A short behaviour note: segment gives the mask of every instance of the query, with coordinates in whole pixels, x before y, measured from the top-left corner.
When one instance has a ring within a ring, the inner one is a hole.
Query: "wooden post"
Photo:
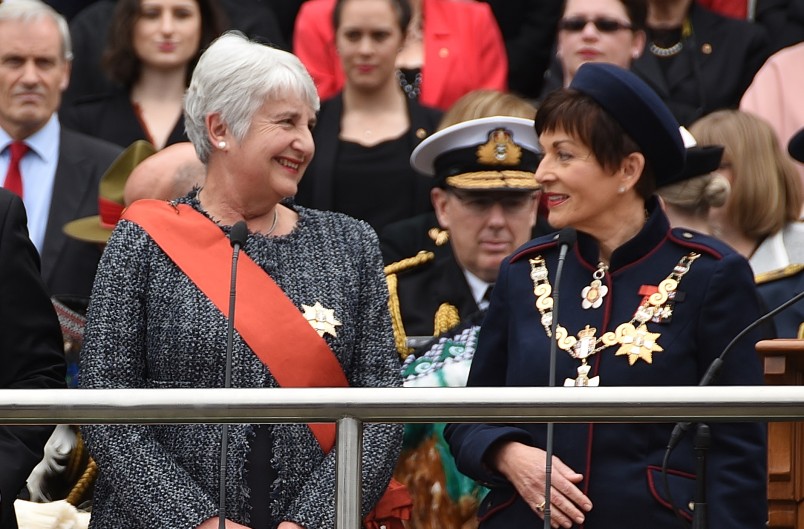
[[[804,422],[771,422],[768,426],[768,469],[769,529],[804,529]],[[804,339],[777,339],[761,341],[755,347],[763,360],[765,381],[768,385],[804,385]]]

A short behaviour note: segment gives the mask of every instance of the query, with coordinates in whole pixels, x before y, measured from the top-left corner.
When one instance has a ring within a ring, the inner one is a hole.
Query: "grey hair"
[[[184,101],[184,111],[186,132],[200,160],[206,165],[213,147],[208,136],[205,120],[208,115],[218,113],[237,141],[241,141],[247,133],[254,115],[268,97],[281,97],[288,94],[299,94],[317,114],[319,107],[319,99],[314,82],[300,60],[290,53],[251,41],[239,32],[228,32],[213,42],[201,56],[195,68]]]
[[[39,0],[6,0],[0,2],[0,22],[30,22],[40,20],[44,18],[49,18],[55,23],[59,31],[62,43],[62,58],[66,61],[71,61],[73,57],[69,27],[63,16],[62,16],[50,6]]]

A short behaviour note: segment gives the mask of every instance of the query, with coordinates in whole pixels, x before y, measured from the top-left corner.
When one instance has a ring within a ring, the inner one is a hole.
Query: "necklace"
[[[651,42],[649,46],[650,52],[655,56],[665,58],[674,56],[681,52],[683,48],[683,43],[679,41],[669,47],[665,48],[658,46],[655,42]]]
[[[276,206],[274,210],[274,215],[271,227],[269,229],[264,235],[269,236],[273,233],[277,226],[278,220],[278,211]]]
[[[586,387],[599,385],[599,377],[588,377],[591,368],[588,364],[588,357],[618,343],[620,347],[614,356],[627,356],[629,365],[634,365],[640,358],[650,365],[653,353],[664,350],[658,343],[661,334],[648,332],[647,322],[659,323],[671,321],[673,309],[673,303],[680,281],[700,254],[693,252],[682,257],[671,273],[656,287],[650,287],[650,292],[639,291],[644,297],[630,321],[617,326],[614,332],[609,331],[596,339],[597,328],[586,325],[576,336],[569,336],[567,329],[557,324],[555,339],[559,348],[565,351],[572,357],[581,361],[581,365],[577,369],[578,376],[574,379],[566,378],[564,386]],[[551,329],[553,318],[552,310],[554,302],[551,296],[552,291],[545,262],[540,255],[529,260],[531,267],[530,276],[533,282],[536,299],[535,305],[541,316],[541,323],[548,337],[552,337]]]
[[[406,76],[401,70],[397,69],[396,72],[397,79],[403,91],[408,98],[413,100],[418,98],[421,91],[422,75],[421,71],[417,72],[412,83],[408,81]]]
[[[683,50],[683,41],[692,35],[692,29],[691,22],[687,16],[682,23],[681,34],[678,41],[674,44],[668,47],[663,47],[656,44],[655,40],[651,40],[649,47],[651,54],[657,57],[663,58],[667,58],[675,56]]]
[[[600,307],[604,298],[608,292],[608,287],[602,284],[602,280],[608,270],[608,266],[602,260],[597,264],[597,268],[593,274],[593,279],[589,286],[585,287],[581,292],[582,302],[583,309],[595,309]]]

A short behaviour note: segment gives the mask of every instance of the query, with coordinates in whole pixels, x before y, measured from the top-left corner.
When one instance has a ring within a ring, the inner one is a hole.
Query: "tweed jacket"
[[[82,388],[141,388],[222,387],[224,382],[227,320],[140,227],[123,219],[113,232],[100,263],[89,312],[81,366]],[[341,322],[336,337],[325,335],[352,386],[401,386],[398,361],[395,355],[382,264],[375,233],[364,223],[342,215],[294,207],[299,216],[297,227],[288,235],[273,238],[250,233],[243,250],[274,279],[296,306],[322,304]],[[85,426],[86,442],[100,469],[90,526],[94,529],[160,527],[174,529],[193,528],[217,513],[221,425]],[[335,452],[324,454],[306,424],[273,425],[272,465],[278,475],[269,498],[274,523],[289,519],[309,529],[331,528],[334,524]],[[371,424],[364,429],[363,481],[363,514],[371,509],[387,485],[401,446],[402,427],[397,425]],[[227,518],[247,525],[250,519],[248,486],[244,474],[252,426],[230,425],[226,489]],[[278,383],[235,331],[233,351],[232,387],[275,387]],[[181,200],[201,209],[193,193]],[[266,321],[265,332],[277,332]]]

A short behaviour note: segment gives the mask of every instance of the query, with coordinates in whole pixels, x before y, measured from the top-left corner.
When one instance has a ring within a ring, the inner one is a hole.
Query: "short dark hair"
[[[634,152],[641,152],[639,145],[627,134],[617,121],[608,114],[593,98],[574,89],[565,89],[552,92],[544,99],[536,115],[534,125],[537,135],[560,130],[576,138],[590,148],[592,153],[600,165],[605,169],[613,172],[617,170],[625,157]],[[635,188],[643,199],[650,197],[656,189],[656,182],[652,167],[646,156],[644,169]]]
[[[141,0],[117,0],[113,16],[108,31],[107,46],[102,58],[102,67],[111,80],[127,88],[132,86],[138,79],[141,73],[141,62],[135,52],[133,42],[133,32],[134,26],[140,17],[140,8]],[[201,54],[212,41],[228,28],[228,20],[219,5],[218,0],[195,0],[199,8],[201,19],[201,36],[198,50],[190,62],[187,74],[186,84],[188,85],[192,72]]]
[[[408,26],[412,17],[412,10],[408,0],[387,0],[395,10],[400,29],[404,36],[407,32]],[[339,29],[341,13],[343,6],[348,0],[336,0],[335,6],[334,6],[332,19],[335,30]]]

